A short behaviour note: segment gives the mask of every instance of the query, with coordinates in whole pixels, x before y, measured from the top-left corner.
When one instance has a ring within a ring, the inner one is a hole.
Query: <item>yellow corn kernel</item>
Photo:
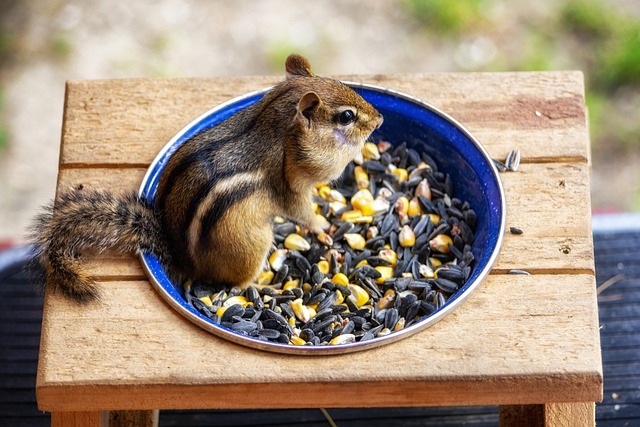
[[[430,249],[443,253],[450,253],[450,249],[449,244],[453,243],[451,238],[447,235],[441,234],[434,237],[429,243]]]
[[[223,307],[229,307],[236,304],[240,304],[244,307],[251,303],[243,296],[235,296],[227,298],[223,304]]]
[[[302,286],[303,291],[308,292],[312,289],[312,285],[308,283],[304,283]]]
[[[360,166],[356,166],[354,169],[354,174],[356,183],[359,189],[364,189],[369,187],[369,178],[367,172]]]
[[[398,257],[396,252],[389,248],[385,248],[385,249],[380,250],[378,256],[390,262],[392,267],[396,267],[397,259]]]
[[[358,264],[357,264],[355,268],[357,268],[367,265],[369,265],[366,259],[361,260]]]
[[[216,311],[216,315],[219,315],[217,316],[222,317],[227,308],[228,307],[222,306]]]
[[[337,190],[333,189],[331,189],[329,194],[328,199],[331,202],[335,202],[346,203],[347,202],[345,196]]]
[[[284,244],[285,248],[297,250],[302,251],[306,251],[310,249],[310,245],[308,241],[303,237],[299,234],[295,233],[290,233],[285,239]]]
[[[407,213],[409,217],[414,217],[414,216],[422,214],[422,210],[419,202],[417,197],[413,197],[409,203],[409,205]]]
[[[363,147],[362,151],[363,157],[366,160],[379,160],[380,158],[380,153],[377,145],[371,142],[366,142]]]
[[[273,271],[264,271],[260,273],[258,277],[257,282],[260,286],[267,286],[272,283],[271,282],[275,274]]]
[[[375,270],[379,272],[381,275],[381,277],[377,278],[376,281],[377,284],[383,284],[385,280],[389,279],[389,278],[393,277],[394,273],[394,269],[392,267],[382,266],[377,266],[379,267],[375,267]]]
[[[350,283],[346,275],[342,273],[337,273],[331,278],[332,283],[341,285],[346,286]]]
[[[429,262],[433,268],[435,268],[441,265],[442,265],[442,263],[439,259],[432,257],[430,257],[429,260]]]
[[[379,299],[377,304],[379,309],[386,309],[390,308],[394,305],[396,294],[394,290],[392,289],[388,289],[383,296]]]
[[[347,242],[347,243],[352,249],[357,250],[364,249],[366,242],[364,238],[361,234],[355,233],[347,233],[343,236]]]
[[[389,210],[390,202],[382,198],[379,197],[374,200],[364,204],[361,209],[363,216],[375,216],[386,213]]]
[[[328,185],[322,185],[322,186],[318,188],[318,194],[321,198],[325,200],[329,200],[331,189]]]
[[[210,307],[212,306],[212,302],[209,296],[204,296],[198,299],[203,302],[206,306]]]
[[[433,278],[435,277],[435,273],[433,269],[427,265],[423,264],[419,264],[419,272],[423,277],[428,278]]]
[[[390,329],[385,327],[376,335],[379,337],[388,335],[392,332],[391,331]]]
[[[429,200],[431,200],[432,196],[430,186],[427,180],[425,179],[424,179],[420,181],[416,187],[414,194],[416,197],[420,195],[428,199]]]
[[[301,346],[306,344],[306,341],[303,339],[297,336],[292,336],[290,340],[290,344],[293,345],[299,345]]]
[[[408,178],[408,173],[406,169],[402,168],[396,168],[392,173],[398,177],[398,182],[400,183],[406,181]]]
[[[357,285],[353,284],[347,284],[348,288],[351,292],[351,294],[349,297],[358,307],[362,307],[364,305],[369,301],[370,297],[367,291],[363,288]]]
[[[342,214],[340,219],[343,221],[347,221],[352,222],[358,218],[362,216],[362,211],[358,210],[353,209],[355,210],[350,210],[345,212]]]
[[[378,236],[379,234],[379,229],[375,226],[370,226],[367,230],[366,235],[367,239],[371,239]]]
[[[394,328],[393,327],[393,331],[398,331],[404,328],[406,322],[404,317],[401,317],[397,322]]]
[[[420,162],[418,166],[409,174],[409,178],[410,180],[416,177],[417,175],[422,173],[421,171],[424,169],[431,169],[431,167],[424,162]]]
[[[335,293],[334,303],[332,304],[337,305],[342,304],[344,301],[344,296],[340,290],[336,290]]]
[[[355,224],[372,223],[373,221],[373,216],[362,216],[358,218],[356,218],[355,220],[351,221]]]
[[[299,279],[294,279],[296,280],[291,280],[286,282],[283,286],[283,290],[289,290],[300,287],[299,286]]]
[[[398,236],[398,240],[399,244],[403,247],[412,247],[415,242],[415,235],[412,229],[408,225],[402,226],[402,228]]]
[[[288,250],[284,249],[277,249],[270,255],[268,260],[271,267],[274,271],[278,271],[282,266],[287,257]]]
[[[410,205],[408,198],[404,196],[400,196],[396,201],[394,205],[394,208],[396,212],[400,215],[407,215],[409,208],[409,203]]]
[[[433,224],[438,224],[440,221],[441,217],[439,215],[435,214],[429,214],[430,219]]]
[[[332,237],[328,234],[324,232],[317,234],[317,236],[318,240],[322,243],[327,246],[331,246],[333,245],[333,241]]]
[[[288,319],[288,322],[291,327],[295,327],[296,321],[294,320],[296,319],[292,317]]]
[[[331,345],[341,345],[355,342],[356,338],[354,334],[341,334],[332,339],[330,342]]]
[[[367,187],[358,191],[352,196],[350,200],[352,205],[354,209],[360,210],[366,204],[374,200],[372,193],[371,193]]]
[[[323,273],[324,274],[328,274],[330,269],[330,265],[328,261],[326,260],[319,260],[317,264],[319,271]]]

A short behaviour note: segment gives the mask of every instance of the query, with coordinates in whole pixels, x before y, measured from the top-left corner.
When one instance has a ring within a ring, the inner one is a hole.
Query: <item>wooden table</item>
[[[521,149],[522,162],[518,171],[501,174],[507,197],[507,225],[522,228],[524,235],[507,234],[498,260],[490,276],[464,304],[436,325],[400,342],[359,353],[319,358],[272,354],[232,344],[200,329],[171,309],[148,283],[135,257],[91,260],[90,265],[105,291],[103,301],[83,307],[52,293],[46,295],[36,393],[41,411],[52,411],[52,425],[98,425],[105,411],[139,410],[121,415],[147,416],[150,410],[180,408],[265,408],[422,406],[500,404],[502,425],[594,425],[594,402],[602,399],[602,371],[595,288],[589,185],[589,141],[585,115],[583,76],[577,72],[361,76],[358,80],[399,90],[428,101],[454,116],[477,136],[493,157],[504,159],[510,149]],[[87,188],[137,189],[148,165],[168,140],[188,122],[210,108],[240,94],[274,84],[280,77],[236,77],[230,78],[113,80],[68,82],[66,93],[58,189],[81,185]],[[508,275],[511,268],[529,271],[531,275]]]

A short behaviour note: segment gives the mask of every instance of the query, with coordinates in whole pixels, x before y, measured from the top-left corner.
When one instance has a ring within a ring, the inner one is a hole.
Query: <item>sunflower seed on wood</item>
[[[520,228],[512,226],[511,225],[510,230],[511,234],[519,235],[523,234],[523,232]]]
[[[518,150],[511,150],[508,154],[505,161],[505,165],[508,170],[513,171],[517,171],[518,168],[520,163],[520,151]]]
[[[509,274],[526,275],[530,275],[530,273],[528,271],[516,269],[511,269],[513,270],[509,270]]]
[[[501,161],[497,159],[493,158],[495,159],[492,159],[493,163],[498,171],[501,172],[506,172],[508,169],[506,165]]]

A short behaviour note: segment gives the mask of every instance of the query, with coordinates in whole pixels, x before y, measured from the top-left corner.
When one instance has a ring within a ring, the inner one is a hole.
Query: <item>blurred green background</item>
[[[640,211],[640,2],[633,0],[542,0],[532,1],[482,0],[399,0],[379,1],[353,0],[310,2],[279,0],[249,1],[166,0],[125,2],[102,0],[0,0],[0,240],[21,240],[24,227],[36,209],[54,195],[65,80],[157,76],[188,76],[281,74],[284,57],[293,50],[308,56],[319,74],[411,73],[469,71],[497,71],[582,70],[585,76],[593,158],[592,199],[594,212]]]

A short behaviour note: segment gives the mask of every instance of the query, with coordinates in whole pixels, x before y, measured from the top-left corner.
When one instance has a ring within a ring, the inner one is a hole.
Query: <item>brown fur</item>
[[[53,215],[46,213],[37,218],[33,236],[38,257],[45,267],[50,286],[79,301],[90,300],[98,294],[95,285],[82,271],[76,257],[84,251],[113,249],[123,253],[151,252],[160,258],[174,280],[192,279],[206,281],[218,286],[245,286],[257,276],[273,239],[271,220],[276,215],[288,217],[319,231],[312,208],[311,189],[316,182],[335,179],[358,152],[367,138],[383,122],[380,114],[350,88],[335,80],[314,76],[306,59],[298,55],[290,55],[285,64],[287,78],[271,90],[258,102],[217,125],[196,135],[182,145],[171,157],[160,178],[154,209],[133,195],[116,196],[101,192],[72,191],[61,196]],[[342,126],[337,118],[346,108],[358,115],[354,122]]]

